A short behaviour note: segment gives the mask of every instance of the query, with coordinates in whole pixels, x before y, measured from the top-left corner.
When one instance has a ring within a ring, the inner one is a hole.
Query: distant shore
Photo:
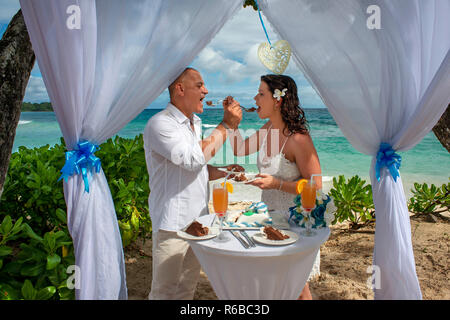
[[[23,102],[21,110],[23,112],[53,112],[53,110],[52,106],[50,102],[35,103],[27,102]]]

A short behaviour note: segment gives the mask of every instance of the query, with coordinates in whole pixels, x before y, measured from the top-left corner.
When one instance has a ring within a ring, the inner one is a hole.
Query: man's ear
[[[179,82],[175,84],[175,89],[176,93],[180,96],[184,96],[185,89],[183,84],[180,82]]]

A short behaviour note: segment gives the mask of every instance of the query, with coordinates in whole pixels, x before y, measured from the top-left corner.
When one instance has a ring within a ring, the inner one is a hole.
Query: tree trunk
[[[450,104],[449,104],[446,110],[441,117],[437,124],[434,126],[433,131],[436,136],[441,143],[447,150],[449,153],[450,151]]]
[[[20,117],[21,107],[31,71],[35,61],[35,57],[21,10],[19,10],[13,18],[0,41],[0,199],[2,194],[11,154],[16,130]]]

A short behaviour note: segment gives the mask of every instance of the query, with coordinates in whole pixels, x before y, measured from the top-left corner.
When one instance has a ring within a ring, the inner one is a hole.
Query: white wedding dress
[[[300,179],[301,175],[295,162],[292,162],[285,158],[285,154],[283,152],[284,147],[288,139],[286,139],[279,153],[270,157],[266,156],[266,140],[272,126],[269,129],[267,134],[263,141],[257,159],[257,164],[259,172],[268,174],[285,181],[294,181]],[[289,219],[289,208],[295,205],[294,201],[295,195],[274,189],[269,190],[262,190],[261,202],[262,201],[267,204],[268,208],[285,213]],[[308,281],[320,275],[320,250],[319,250],[316,257],[312,270],[309,276]]]

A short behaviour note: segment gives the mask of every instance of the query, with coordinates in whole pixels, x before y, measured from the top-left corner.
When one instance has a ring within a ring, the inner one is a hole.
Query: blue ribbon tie
[[[387,167],[389,171],[395,182],[399,176],[399,169],[401,165],[401,156],[396,153],[388,143],[381,143],[379,150],[377,154],[376,171],[376,177],[379,182],[380,180],[380,171],[382,167]]]
[[[91,143],[87,141],[83,141],[78,143],[76,149],[71,151],[67,151],[65,154],[66,161],[61,171],[62,174],[58,180],[59,181],[64,178],[67,183],[69,177],[76,174],[81,174],[83,178],[85,186],[85,191],[89,192],[88,172],[100,172],[101,166],[101,160],[93,154],[98,150],[99,150],[99,146]]]
[[[256,0],[255,2],[257,7],[260,20],[265,33],[267,39],[271,48],[272,48],[272,44],[271,43],[265,26],[261,15],[258,3],[258,1]]]

